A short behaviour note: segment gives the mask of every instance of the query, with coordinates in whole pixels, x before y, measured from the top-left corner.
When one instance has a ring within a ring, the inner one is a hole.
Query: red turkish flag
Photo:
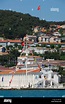
[[[40,10],[40,4],[37,9],[38,10]]]
[[[23,41],[21,45],[24,46],[25,45]]]

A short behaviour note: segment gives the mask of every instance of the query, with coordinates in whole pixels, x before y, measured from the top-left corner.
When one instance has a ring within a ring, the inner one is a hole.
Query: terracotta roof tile
[[[9,39],[5,40],[4,39],[0,39],[0,42],[4,43],[8,42],[15,43],[21,43],[21,40],[13,40]]]
[[[9,70],[5,70],[7,71],[1,71],[0,74],[21,74],[26,73],[26,70],[19,70],[15,71]],[[28,70],[29,71],[31,71],[27,73],[34,72],[36,72],[34,73],[39,72],[40,72],[40,69],[38,68],[39,69],[31,70],[32,71]]]
[[[8,39],[7,41],[11,42],[12,43],[21,43],[21,40],[12,40]]]
[[[8,41],[6,40],[0,39],[0,42],[5,43]]]

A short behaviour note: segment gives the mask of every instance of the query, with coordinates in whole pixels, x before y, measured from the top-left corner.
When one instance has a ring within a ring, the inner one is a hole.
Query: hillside
[[[48,22],[44,20],[40,20],[38,17],[34,17],[28,14],[25,14],[13,11],[5,10],[0,10],[0,37],[9,38],[10,39],[21,38],[26,34],[32,35],[33,29],[35,26],[43,26],[41,27],[46,26],[44,27],[48,28],[50,24],[55,23],[57,22]]]
[[[10,38],[10,39],[23,37],[26,33],[28,34],[32,34],[32,28],[39,25],[42,26],[46,26],[47,27],[50,25],[45,21],[39,20],[39,18],[37,17],[32,17],[31,15],[27,14],[19,13],[14,11],[4,10],[0,10],[0,36],[2,37],[3,36],[5,38]]]

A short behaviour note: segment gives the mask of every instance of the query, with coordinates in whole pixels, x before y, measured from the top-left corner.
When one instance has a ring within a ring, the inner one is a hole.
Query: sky
[[[65,8],[65,0],[0,0],[0,10],[10,10],[20,12],[24,14],[28,14],[27,13],[31,15],[32,16],[39,17],[40,20],[53,21],[64,21],[65,20],[65,16],[64,12]],[[39,7],[37,6],[40,6],[40,10],[36,9]]]

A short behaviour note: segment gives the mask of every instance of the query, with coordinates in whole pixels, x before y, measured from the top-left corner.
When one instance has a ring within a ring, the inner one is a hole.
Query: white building
[[[62,35],[58,32],[54,32],[53,35],[56,36],[60,36]]]

